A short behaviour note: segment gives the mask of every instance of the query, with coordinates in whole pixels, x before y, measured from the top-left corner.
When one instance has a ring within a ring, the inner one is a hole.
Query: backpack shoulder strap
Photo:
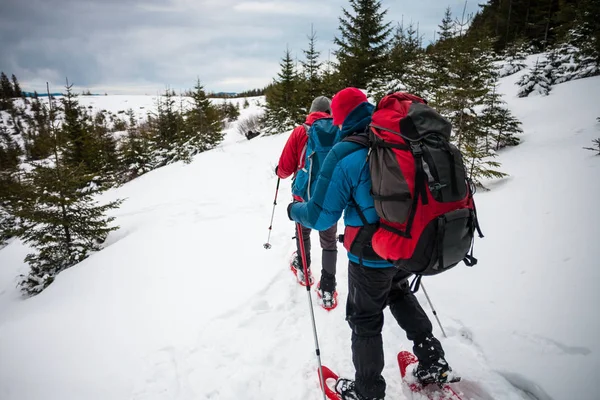
[[[348,136],[341,141],[356,143],[364,147],[370,147],[371,143],[367,133],[365,132],[366,133],[353,134],[355,135]]]

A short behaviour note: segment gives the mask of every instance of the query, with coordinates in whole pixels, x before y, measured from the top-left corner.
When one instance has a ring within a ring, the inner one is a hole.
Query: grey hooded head
[[[310,108],[309,113],[318,112],[325,112],[329,114],[331,114],[331,100],[328,98],[324,96],[319,96],[314,99],[312,103]]]

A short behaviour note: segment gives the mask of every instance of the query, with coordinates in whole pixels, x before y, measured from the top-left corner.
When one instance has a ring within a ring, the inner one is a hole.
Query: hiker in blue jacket
[[[367,157],[368,149],[361,144],[349,141],[342,141],[333,148],[324,160],[310,201],[303,203],[295,202],[288,205],[288,217],[303,225],[322,232],[338,222],[344,212],[344,246],[348,251],[349,264],[346,318],[352,330],[352,347],[353,361],[356,371],[355,380],[339,379],[335,386],[342,399],[362,400],[384,399],[386,384],[381,374],[384,364],[382,339],[383,311],[388,304],[393,315],[414,345],[413,350],[420,363],[413,373],[422,383],[443,382],[451,370],[444,358],[444,352],[440,343],[433,335],[431,322],[409,288],[407,280],[409,274],[399,270],[376,254],[370,246],[373,231],[369,225],[379,221],[371,194],[371,181]],[[361,91],[355,88],[346,88],[335,95],[331,104],[334,124],[340,126],[343,138],[353,135],[366,135],[374,108]],[[361,246],[352,246],[359,241]]]

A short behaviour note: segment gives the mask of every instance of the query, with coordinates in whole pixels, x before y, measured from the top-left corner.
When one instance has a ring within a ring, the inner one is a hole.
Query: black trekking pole
[[[281,179],[278,177],[276,188],[275,196],[273,204],[273,208],[272,213],[270,225],[268,229],[269,229],[268,239],[266,243],[263,245],[265,249],[269,249],[271,248],[270,239],[273,223],[275,208],[277,204],[277,199],[280,181]]]
[[[447,336],[437,315],[437,313],[433,306],[433,305],[430,299],[423,283],[421,283],[421,288],[422,288],[427,300],[438,323],[442,332],[444,337],[447,338]]]
[[[323,393],[324,400],[328,400],[327,399],[325,388],[325,382],[323,378],[323,371],[321,361],[316,324],[311,296],[310,283],[308,272],[308,268],[307,263],[303,237],[302,232],[302,228],[300,224],[301,223],[297,223],[297,234],[300,245],[301,256],[306,284],[307,291],[309,304],[309,308],[312,322],[313,333],[315,344],[315,350],[318,362],[319,374],[320,380],[323,384],[321,385]]]

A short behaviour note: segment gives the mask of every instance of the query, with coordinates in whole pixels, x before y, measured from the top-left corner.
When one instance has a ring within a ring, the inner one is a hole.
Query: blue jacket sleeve
[[[337,152],[333,149],[326,157],[317,178],[313,195],[309,201],[305,203],[298,203],[293,205],[290,212],[291,218],[302,225],[320,231],[326,230],[335,224],[339,220],[351,197],[351,183],[342,167],[342,160],[339,159]]]

